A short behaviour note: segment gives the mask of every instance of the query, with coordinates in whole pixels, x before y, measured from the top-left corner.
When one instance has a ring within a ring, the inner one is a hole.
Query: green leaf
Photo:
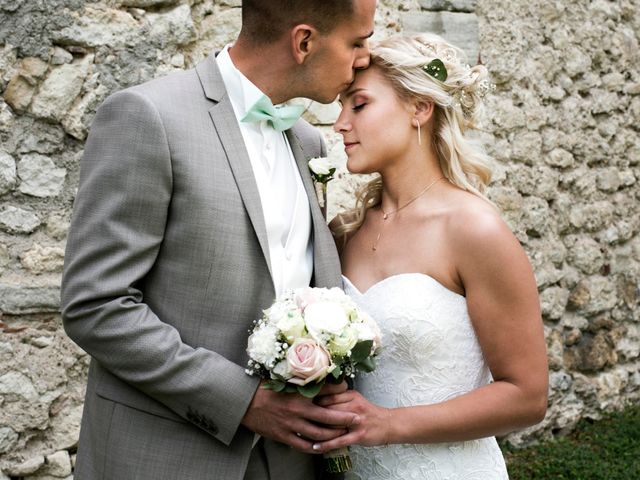
[[[297,390],[297,385],[287,383],[283,391],[285,393],[295,393],[299,390]]]
[[[330,373],[332,377],[338,380],[342,374],[342,370],[341,370],[340,366],[336,366]]]
[[[303,386],[297,386],[297,389],[300,394],[308,398],[313,398],[319,393],[323,386],[324,382],[318,383],[310,383]]]
[[[265,383],[262,387],[262,388],[275,391],[276,392],[280,392],[285,389],[285,383],[281,381],[276,380],[272,380],[270,381]]]
[[[359,370],[369,373],[375,370],[376,366],[375,361],[372,357],[369,357],[358,363],[357,368]]]
[[[354,347],[351,352],[351,361],[355,363],[359,363],[363,361],[370,356],[373,345],[373,340],[367,340],[358,343]]]
[[[436,58],[430,62],[426,65],[421,68],[428,74],[441,82],[445,82],[448,76],[448,73],[444,64],[441,60]]]

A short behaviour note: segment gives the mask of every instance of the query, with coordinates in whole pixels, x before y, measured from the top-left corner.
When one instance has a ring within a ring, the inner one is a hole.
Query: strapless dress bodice
[[[375,319],[382,332],[382,349],[377,359],[375,372],[358,375],[355,388],[374,404],[392,408],[439,403],[466,393],[491,382],[491,375],[484,358],[468,313],[465,297],[448,289],[432,277],[419,273],[406,273],[389,277],[373,285],[363,293],[358,290],[347,277],[343,277],[344,290],[365,311]],[[367,448],[355,446],[351,447],[355,468],[346,478],[366,480],[401,479],[452,480],[508,480],[504,459],[495,439],[491,437],[464,442],[412,445],[393,445]]]

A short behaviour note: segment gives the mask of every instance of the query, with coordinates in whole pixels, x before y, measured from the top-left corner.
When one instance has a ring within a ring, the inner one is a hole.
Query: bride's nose
[[[351,125],[348,119],[344,108],[343,108],[338,118],[333,126],[333,130],[337,133],[343,133],[347,132],[351,129]]]

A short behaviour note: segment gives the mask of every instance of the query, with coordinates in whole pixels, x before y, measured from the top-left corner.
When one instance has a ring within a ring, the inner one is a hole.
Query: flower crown
[[[448,76],[448,72],[444,63],[441,59],[436,57],[428,63],[420,67],[423,71],[435,79],[442,83],[446,82]],[[473,115],[473,108],[469,103],[467,97],[468,93],[465,91],[465,87],[458,81],[455,89],[452,94],[456,101],[455,106],[460,107],[464,116],[470,119]],[[484,79],[478,85],[476,92],[479,98],[483,98],[491,91],[495,89],[495,85],[491,84],[488,80]],[[421,44],[419,50],[423,55],[434,54],[436,50],[434,46],[430,44]],[[445,54],[445,60],[450,61],[454,60],[450,53]],[[471,67],[466,64],[466,69],[470,71]],[[429,49],[429,52],[424,51]]]

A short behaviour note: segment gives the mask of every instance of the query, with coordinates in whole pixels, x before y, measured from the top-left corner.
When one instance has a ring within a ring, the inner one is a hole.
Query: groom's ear
[[[297,64],[303,64],[316,44],[317,36],[317,30],[312,26],[305,24],[298,24],[290,32],[290,37],[293,56]]]

